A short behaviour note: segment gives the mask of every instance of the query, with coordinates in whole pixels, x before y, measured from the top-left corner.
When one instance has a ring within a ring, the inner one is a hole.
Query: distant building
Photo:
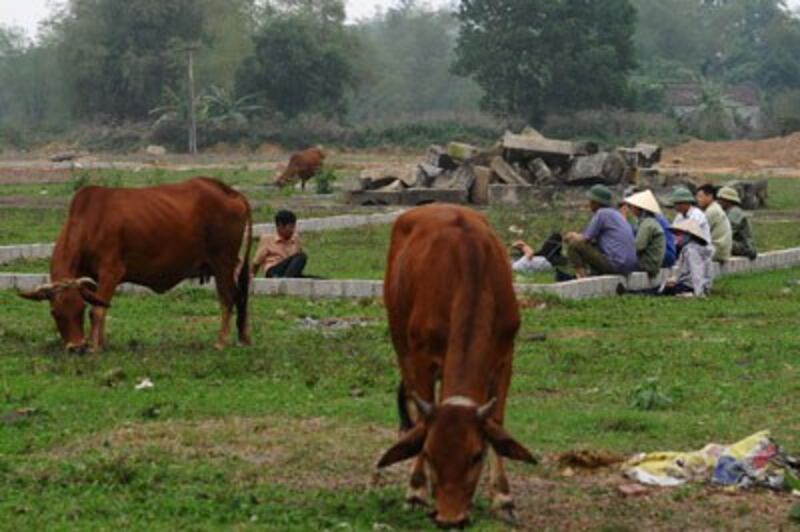
[[[761,106],[759,90],[753,85],[749,84],[741,84],[725,88],[721,99],[724,107],[729,112],[737,126],[740,135],[747,135],[760,131],[764,125],[764,114]],[[677,119],[682,119],[700,110],[704,100],[703,86],[698,83],[678,83],[665,87],[664,100]]]

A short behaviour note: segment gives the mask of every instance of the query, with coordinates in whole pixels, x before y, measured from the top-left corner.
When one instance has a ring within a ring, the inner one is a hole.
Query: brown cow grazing
[[[301,186],[304,191],[306,182],[316,175],[319,171],[326,156],[324,152],[318,147],[312,147],[292,155],[286,169],[275,180],[275,184],[282,186],[286,185],[298,178],[301,180]]]
[[[164,293],[186,278],[214,276],[222,311],[222,325],[217,344],[221,349],[227,339],[232,308],[236,304],[239,341],[248,344],[247,305],[250,279],[248,266],[242,267],[236,280],[236,270],[243,238],[247,239],[244,264],[249,264],[252,236],[250,205],[244,196],[219,181],[202,177],[175,184],[139,189],[124,188],[84,187],[77,192],[72,200],[68,218],[57,240],[51,261],[51,282],[19,296],[36,301],[48,300],[59,332],[69,351],[85,353],[84,314],[86,304],[91,305],[91,347],[96,350],[105,346],[104,321],[115,289],[120,283],[128,282],[146,286],[158,293]]]
[[[416,456],[406,500],[414,504],[426,502],[428,479],[435,495],[435,521],[442,527],[464,526],[468,521],[470,509],[488,447],[494,451],[491,467],[492,507],[505,518],[513,519],[513,502],[501,457],[535,463],[535,457],[503,429],[506,400],[511,377],[514,342],[521,321],[514,292],[509,257],[484,217],[466,208],[440,205],[430,205],[412,210],[399,218],[393,227],[384,292],[392,339],[402,376],[398,400],[404,433],[398,443],[384,454],[377,465],[381,468]],[[412,425],[408,409],[413,404],[417,422]],[[441,381],[439,404],[435,399],[436,381]]]

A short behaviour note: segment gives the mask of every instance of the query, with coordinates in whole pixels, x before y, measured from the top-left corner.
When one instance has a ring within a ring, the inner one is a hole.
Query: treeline
[[[529,123],[564,136],[605,138],[672,137],[693,133],[713,137],[735,134],[725,128],[726,88],[747,83],[755,87],[768,118],[762,132],[800,129],[800,25],[781,0],[463,0],[450,9],[432,10],[416,0],[401,0],[398,6],[372,18],[348,25],[343,0],[69,0],[49,18],[35,43],[15,28],[0,27],[0,144],[20,145],[85,130],[85,143],[104,149],[125,148],[137,143],[156,142],[183,148],[189,112],[187,58],[192,50],[200,144],[280,142],[291,146],[316,142],[369,146],[384,144],[420,145],[453,137],[471,140],[491,139],[505,127]],[[682,82],[702,89],[702,100],[694,116],[680,121],[670,113],[669,91]]]

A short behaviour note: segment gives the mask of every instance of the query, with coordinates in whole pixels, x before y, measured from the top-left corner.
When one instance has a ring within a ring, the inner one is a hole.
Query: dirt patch
[[[682,145],[668,149],[664,153],[662,166],[670,166],[676,164],[683,167],[715,173],[760,172],[771,169],[780,170],[782,174],[800,175],[800,132],[788,136],[759,140],[744,140],[724,142],[710,142],[694,140]]]
[[[72,170],[67,168],[55,168],[51,167],[24,167],[18,168],[0,167],[0,185],[15,184],[41,184],[62,183],[69,182],[72,178]]]
[[[110,432],[102,433],[55,450],[51,454],[60,459],[69,459],[91,450],[134,456],[154,449],[180,459],[189,460],[218,461],[235,464],[234,475],[242,481],[279,483],[298,489],[368,488],[372,483],[374,472],[373,466],[380,452],[389,446],[397,436],[395,431],[373,425],[349,426],[335,420],[320,418],[297,420],[276,417],[258,418],[234,417],[199,421],[177,421],[129,424]],[[399,470],[384,477],[383,481],[401,482]]]
[[[90,450],[133,458],[156,450],[183,460],[198,460],[224,463],[236,481],[243,484],[262,483],[279,483],[296,490],[372,489],[386,485],[403,486],[407,480],[408,464],[399,464],[376,476],[373,468],[376,458],[396,439],[395,431],[382,426],[344,424],[340,421],[326,418],[292,419],[271,416],[255,418],[231,418],[195,421],[176,421],[129,424],[52,451],[48,456],[63,460],[75,458]],[[555,529],[564,530],[604,529],[633,530],[779,529],[786,526],[788,513],[795,499],[788,495],[761,490],[733,493],[709,486],[693,485],[669,489],[646,487],[633,493],[627,487],[632,483],[621,475],[617,465],[601,467],[605,462],[614,463],[619,457],[600,451],[545,456],[540,467],[509,464],[509,476],[517,505],[517,517],[523,530]],[[488,497],[488,475],[485,471],[478,496]],[[565,455],[575,467],[564,467]]]
[[[569,340],[592,339],[597,338],[601,335],[598,331],[590,329],[583,329],[572,328],[568,329],[561,329],[548,333],[548,338],[552,340]]]

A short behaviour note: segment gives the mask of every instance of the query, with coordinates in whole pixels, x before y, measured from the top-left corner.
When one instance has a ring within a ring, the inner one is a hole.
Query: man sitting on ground
[[[711,242],[711,234],[708,220],[703,211],[694,206],[696,199],[694,195],[686,187],[676,187],[673,192],[672,197],[672,202],[677,214],[673,221],[673,225],[677,224],[690,219],[695,221],[703,235],[706,242]]]
[[[732,254],[735,256],[742,256],[754,260],[757,256],[757,252],[754,241],[753,234],[749,218],[741,208],[741,200],[737,191],[731,187],[724,187],[719,190],[717,195],[718,201],[726,213],[731,225],[732,231]]]
[[[713,185],[708,184],[699,188],[696,195],[696,200],[699,208],[703,210],[708,221],[711,234],[711,239],[714,250],[713,260],[719,262],[723,262],[729,259],[731,255],[732,245],[732,234],[731,225],[723,209],[716,200],[716,190]]]
[[[660,273],[666,251],[666,240],[664,230],[655,216],[660,213],[660,208],[657,200],[651,191],[647,190],[633,195],[624,200],[632,215],[638,219],[635,243],[636,250],[639,262],[639,268],[644,271],[651,277],[655,277]]]
[[[275,219],[276,232],[272,234],[266,234],[262,236],[252,265],[252,272],[255,277],[259,272],[263,267],[267,278],[296,278],[303,277],[303,273],[307,260],[307,256],[302,250],[300,238],[296,231],[296,215],[290,211],[282,210],[276,214]]]
[[[591,274],[618,274],[627,275],[636,269],[638,264],[633,233],[630,226],[623,216],[613,207],[612,194],[608,188],[602,185],[594,185],[588,193],[589,207],[594,214],[593,218],[583,233],[570,232],[564,237],[569,246],[567,255],[579,279]]]

